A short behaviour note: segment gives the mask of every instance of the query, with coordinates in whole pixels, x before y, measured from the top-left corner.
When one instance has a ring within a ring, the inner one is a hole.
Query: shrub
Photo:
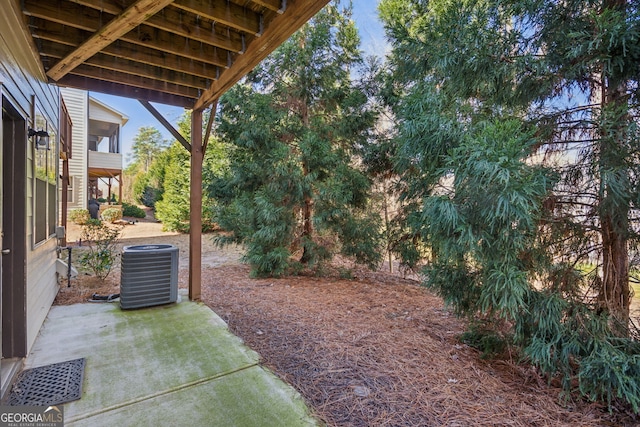
[[[159,194],[161,194],[160,189],[150,186],[144,188],[143,193],[141,197],[141,201],[145,206],[150,207],[154,207],[159,198]]]
[[[470,323],[469,329],[460,336],[460,340],[466,344],[479,350],[482,352],[481,359],[487,359],[496,357],[505,350],[506,350],[510,343],[510,339],[498,331],[500,329],[497,325],[498,322],[493,322],[480,320],[476,320]]]
[[[125,217],[146,218],[146,212],[142,209],[135,205],[129,204],[125,202],[122,204],[123,210],[122,214]]]
[[[74,223],[79,225],[83,225],[87,223],[90,219],[90,215],[88,209],[73,209],[68,214],[68,220]]]
[[[96,276],[103,280],[108,276],[114,265],[117,257],[116,250],[116,246],[120,233],[120,228],[115,228],[95,219],[90,219],[82,226],[82,240],[88,243],[88,251],[79,258],[80,263],[93,271]]]
[[[122,212],[120,209],[114,208],[108,208],[103,211],[101,217],[102,215],[103,220],[112,223],[120,219],[122,219]]]

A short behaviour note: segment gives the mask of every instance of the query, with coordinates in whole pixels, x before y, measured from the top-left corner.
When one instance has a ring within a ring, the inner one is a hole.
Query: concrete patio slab
[[[225,323],[205,305],[187,301],[180,301],[174,304],[135,310],[121,310],[117,303],[92,303],[53,307],[25,364],[26,369],[83,357],[86,361],[82,399],[65,404],[65,426],[95,426],[110,425],[133,426],[183,425],[193,427],[202,426],[310,426],[319,424],[311,415],[302,398],[295,390],[259,365],[259,356],[230,333]]]

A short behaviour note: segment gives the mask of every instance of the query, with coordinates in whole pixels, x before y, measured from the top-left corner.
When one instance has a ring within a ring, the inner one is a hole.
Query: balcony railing
[[[103,152],[89,151],[88,162],[88,169],[99,169],[118,170],[122,170],[123,157],[121,153],[109,153]]]

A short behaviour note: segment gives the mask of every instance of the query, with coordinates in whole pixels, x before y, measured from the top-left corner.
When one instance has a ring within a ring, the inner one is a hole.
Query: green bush
[[[146,216],[146,212],[142,209],[135,205],[134,205],[124,202],[122,205],[123,209],[123,213],[122,211],[124,217],[145,218]]]
[[[518,319],[515,328],[526,341],[523,355],[548,378],[556,378],[561,379],[565,397],[569,397],[576,386],[581,394],[591,400],[605,402],[611,411],[614,401],[618,399],[630,405],[634,413],[640,413],[640,343],[634,337],[622,338],[614,336],[609,325],[609,316],[605,313],[599,313],[591,307],[581,302],[565,300],[561,295],[537,292],[530,297],[529,312]]]
[[[68,220],[74,223],[79,225],[83,225],[87,223],[90,219],[90,215],[88,209],[73,209],[68,214]]]
[[[154,207],[156,203],[160,198],[161,191],[157,188],[150,186],[145,186],[139,200],[147,207]]]
[[[483,359],[487,359],[496,357],[505,350],[506,350],[509,344],[509,339],[498,332],[495,324],[483,322],[479,320],[470,324],[469,329],[460,336],[460,340],[466,344],[479,350],[482,352],[481,357]]]
[[[117,258],[116,246],[120,233],[120,228],[116,228],[109,226],[97,219],[90,219],[82,228],[82,240],[88,243],[88,250],[79,259],[80,263],[93,271],[96,276],[103,280],[108,276],[114,265]]]
[[[120,209],[114,208],[108,208],[103,211],[101,215],[104,221],[106,221],[112,223],[120,219],[122,219],[122,212]]]
[[[594,401],[606,401],[611,409],[613,399],[617,398],[622,399],[631,405],[635,413],[640,413],[640,356],[636,343],[635,348],[626,341],[617,342],[597,342],[590,355],[582,360],[578,377],[580,391]]]

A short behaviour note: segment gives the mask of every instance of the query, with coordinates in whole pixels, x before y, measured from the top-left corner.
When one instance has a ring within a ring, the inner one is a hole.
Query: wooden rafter
[[[242,32],[255,35],[259,35],[262,30],[261,23],[264,21],[261,15],[251,10],[231,2],[203,0],[176,0],[174,6],[183,10],[208,19],[213,20]]]
[[[150,80],[156,79],[160,82],[189,87],[203,90],[209,87],[210,81],[206,78],[173,70],[169,68],[163,68],[129,60],[124,58],[97,53],[84,63],[96,69],[100,69],[127,74],[127,80],[131,80],[132,76],[141,77]],[[66,55],[69,50],[59,45],[52,44],[47,46],[44,56],[51,57],[55,62]],[[76,67],[76,74],[81,75],[88,75],[81,72]],[[42,42],[46,44],[50,42]]]
[[[168,34],[173,34],[171,41],[175,46],[182,46],[186,41],[204,43],[212,48],[216,47],[236,53],[241,53],[243,48],[243,41],[239,33],[226,31],[222,28],[214,26],[212,22],[206,22],[201,19],[183,17],[184,13],[175,8],[167,8],[161,12],[162,16],[153,16],[131,31],[123,35],[120,39],[133,43],[151,42],[155,35],[165,33],[164,38],[168,38]],[[55,23],[91,33],[98,31],[104,24],[104,20],[112,20],[117,16],[119,9],[113,2],[105,0],[104,7],[100,8],[101,1],[76,1],[68,6],[61,10],[53,5],[35,0],[25,0],[25,5],[28,9],[28,16],[41,19],[37,24],[38,32],[45,31],[47,27],[55,29],[51,24]],[[81,21],[75,18],[81,16]],[[85,35],[81,40],[87,40]],[[85,6],[90,3],[93,7]]]
[[[168,122],[156,108],[146,100],[140,99],[139,102],[166,128],[181,144],[188,152],[192,152],[192,147],[190,143],[176,130],[170,122]]]
[[[212,104],[210,108],[210,112],[209,117],[207,122],[206,131],[203,142],[203,153],[206,153],[206,151],[212,130],[212,126],[215,119],[215,114],[217,109],[218,101],[219,100],[215,100]]]
[[[70,87],[114,95],[129,98],[135,98],[144,99],[153,102],[187,108],[192,108],[193,104],[193,99],[191,98],[153,89],[133,86],[128,84],[108,81],[72,74],[68,74],[62,78],[56,83],[62,86]]]
[[[161,16],[152,16],[144,22],[149,26],[179,35],[237,53],[241,53],[243,45],[241,35],[236,32],[227,32],[222,28],[215,26],[213,20],[205,21],[200,18],[193,18],[186,16],[180,9],[173,7],[168,7],[161,11]],[[75,3],[106,13],[113,15],[118,15],[123,9],[116,0],[70,0]]]
[[[94,56],[109,56],[119,59],[134,60],[138,63],[211,80],[215,64],[207,63],[177,55],[168,57],[159,50],[134,45],[124,42],[116,42]],[[76,40],[78,30],[66,28],[66,32],[62,27],[57,31],[40,31],[34,35],[41,49],[42,58],[50,57],[58,59],[68,55],[74,48],[73,40]],[[51,27],[52,23],[48,23],[46,27]],[[92,60],[87,60],[88,64]],[[216,67],[224,67],[217,65]]]
[[[137,51],[139,47],[155,50],[194,60],[201,60],[212,65],[228,67],[230,62],[229,51],[220,49],[213,45],[172,33],[162,32],[148,25],[141,25],[119,38],[118,44],[132,46],[131,57],[137,56]],[[33,0],[28,0],[31,16],[38,19],[38,29],[34,31],[34,37],[45,38],[57,37],[66,40],[66,45],[79,46],[92,34],[100,29],[102,17],[90,12],[84,12],[85,19],[71,24],[78,27],[71,27],[67,24],[60,23],[73,18],[74,14],[81,12],[68,9],[56,15],[55,20],[48,17],[51,12],[47,5],[40,4]],[[109,50],[110,46],[104,46],[103,50]],[[51,19],[50,23],[44,20]],[[236,48],[241,49],[241,45]]]
[[[283,13],[286,9],[286,0],[254,0],[255,3],[266,8],[278,13]]]
[[[139,76],[124,73],[119,71],[115,71],[91,66],[86,64],[78,65],[74,71],[74,75],[95,79],[103,81],[117,83],[126,81],[136,87],[150,90],[161,91],[170,94],[191,98],[196,97],[201,91],[197,89],[184,86],[180,84],[162,82],[157,80],[153,80]]]
[[[260,44],[254,43],[249,46],[244,54],[236,58],[233,69],[228,70],[217,80],[213,82],[211,86],[200,98],[195,104],[194,109],[202,109],[221,96],[221,95],[255,67],[257,63],[268,56],[275,48],[281,44],[323,7],[327,4],[328,0],[315,1],[312,6],[303,1],[289,2],[286,9],[287,15],[276,15],[260,38]]]
[[[172,2],[174,0],[139,0],[125,10],[122,14],[110,22],[88,39],[73,52],[61,60],[47,72],[48,76],[56,81],[74,69],[80,64],[125,34],[133,29],[148,18]]]

